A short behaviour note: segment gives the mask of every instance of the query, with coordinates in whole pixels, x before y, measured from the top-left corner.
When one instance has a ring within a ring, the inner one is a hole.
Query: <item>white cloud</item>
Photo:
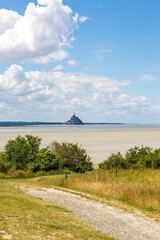
[[[0,9],[0,35],[5,34],[6,30],[14,28],[15,25],[17,21],[21,19],[21,16],[17,14],[19,13],[13,11],[4,9]]]
[[[63,69],[65,67],[62,65],[57,65],[54,69],[53,67],[53,71],[58,71]]]
[[[61,61],[66,58],[68,57],[68,52],[64,51],[66,50],[60,49],[55,52],[53,52],[45,56],[39,57],[33,59],[33,62],[42,64],[46,64],[52,61],[53,61],[53,59],[56,61]],[[32,60],[31,58],[30,60]]]
[[[151,113],[154,114],[158,114],[159,116],[160,112],[160,106],[152,106],[151,109]]]
[[[79,16],[79,15],[77,12],[73,18],[72,18],[75,23],[79,23],[78,22],[82,23],[88,20],[89,18],[86,16]]]
[[[81,99],[77,98],[73,98],[72,100],[71,98],[71,105],[81,105],[82,103]]]
[[[77,38],[76,39],[73,35],[70,40],[72,42],[74,42]]]
[[[37,0],[38,4],[36,5],[30,2],[27,7],[24,16],[20,15],[16,12],[3,9],[0,10],[0,61],[8,61],[15,60],[17,61],[32,60],[38,63],[45,63],[49,62],[53,60],[61,60],[67,57],[67,52],[63,48],[70,45],[74,38],[73,33],[76,27],[78,22],[83,21],[85,17],[81,17],[77,14],[74,16],[71,8],[63,4],[62,0]]]
[[[72,18],[75,23],[78,23],[79,15],[77,12]]]
[[[77,62],[73,60],[69,60],[68,63],[69,65],[73,66],[77,65]]]
[[[79,19],[80,22],[82,23],[88,20],[89,18],[85,16],[81,16]]]
[[[0,109],[3,109],[4,108],[4,104],[2,103],[0,103]]]
[[[143,96],[136,96],[133,98],[121,91],[121,87],[125,87],[130,83],[128,80],[118,81],[115,79],[104,77],[106,76],[91,75],[83,73],[77,73],[63,72],[60,70],[64,67],[60,64],[50,71],[46,72],[35,71],[27,72],[19,65],[12,65],[4,72],[6,73],[0,75],[0,111],[3,111],[3,106],[5,106],[6,115],[11,113],[15,116],[24,116],[28,112],[27,118],[31,116],[33,121],[36,117],[37,121],[41,115],[47,118],[42,120],[47,120],[49,116],[52,117],[51,113],[57,114],[62,112],[72,112],[77,111],[82,113],[87,112],[96,116],[104,116],[102,117],[111,116],[117,116],[117,120],[121,116],[125,116],[125,120],[133,117],[138,114],[141,115],[145,114],[146,115],[155,113],[157,115],[160,111],[160,106],[151,106],[148,100]],[[92,121],[91,117],[90,121]]]
[[[151,82],[157,80],[158,76],[155,76],[151,74],[139,73],[141,74],[138,74],[140,80],[143,81],[147,81]]]
[[[117,98],[115,102],[115,106],[116,108],[120,108],[120,107],[125,109],[126,108],[131,108],[131,107],[133,108],[148,107],[149,105],[147,98],[144,97],[144,96],[132,98],[131,98],[127,95],[123,94],[121,95]]]

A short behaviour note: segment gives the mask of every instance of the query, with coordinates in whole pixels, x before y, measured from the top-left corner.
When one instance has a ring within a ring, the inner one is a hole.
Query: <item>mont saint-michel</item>
[[[70,120],[69,120],[63,124],[70,125],[83,125],[84,123],[79,119],[80,118],[76,116],[75,113],[74,113]]]

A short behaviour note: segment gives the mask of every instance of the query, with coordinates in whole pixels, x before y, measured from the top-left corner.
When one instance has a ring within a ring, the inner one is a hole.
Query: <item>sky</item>
[[[160,4],[159,0],[78,0],[0,0],[0,121],[46,121],[50,122],[67,121],[75,112],[83,122],[160,123]]]

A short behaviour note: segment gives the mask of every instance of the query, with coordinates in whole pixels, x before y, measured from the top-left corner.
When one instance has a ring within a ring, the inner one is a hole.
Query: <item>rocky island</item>
[[[74,113],[70,120],[69,120],[63,124],[70,125],[83,125],[84,123],[74,114],[76,113]]]

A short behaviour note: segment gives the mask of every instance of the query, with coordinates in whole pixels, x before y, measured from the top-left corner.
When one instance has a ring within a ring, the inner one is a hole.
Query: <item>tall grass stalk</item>
[[[124,201],[128,203],[132,204],[141,208],[145,208],[149,210],[156,210],[160,211],[160,170],[146,170],[140,171],[124,170],[120,170],[117,177],[114,172],[104,171],[96,171],[90,174],[76,175],[70,176],[66,182],[63,183],[64,187],[82,191],[89,193],[95,194],[98,196]]]

